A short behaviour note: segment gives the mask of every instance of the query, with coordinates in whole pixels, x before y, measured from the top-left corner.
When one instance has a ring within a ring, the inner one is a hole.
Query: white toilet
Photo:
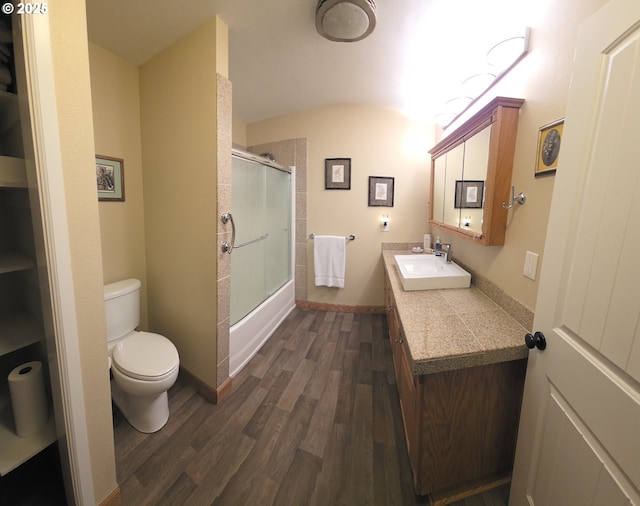
[[[104,290],[109,356],[113,378],[111,382],[112,399],[129,423],[140,432],[151,433],[160,430],[167,422],[169,415],[167,391],[175,383],[179,368],[179,356],[176,348],[170,340],[158,334],[133,330],[138,326],[140,317],[140,281],[135,278],[104,285]]]

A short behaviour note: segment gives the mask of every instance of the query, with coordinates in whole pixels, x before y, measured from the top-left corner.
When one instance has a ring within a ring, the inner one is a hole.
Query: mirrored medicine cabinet
[[[432,225],[432,234],[437,234],[439,228],[482,245],[504,245],[508,212],[502,206],[502,202],[509,202],[511,179],[519,112],[524,100],[515,98],[497,97],[457,129],[433,147],[429,152],[432,158],[430,221]]]

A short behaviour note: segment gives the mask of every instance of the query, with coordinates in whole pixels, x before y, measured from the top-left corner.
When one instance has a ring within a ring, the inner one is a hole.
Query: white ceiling
[[[539,6],[545,1],[538,0],[377,0],[377,26],[370,37],[355,43],[332,42],[320,37],[315,28],[315,0],[86,0],[89,40],[138,66],[217,14],[229,27],[229,77],[233,84],[233,114],[246,123],[325,105],[351,103],[376,105],[433,117],[445,100],[456,95],[456,85],[476,69],[465,60],[476,52],[483,55],[489,47],[500,39],[501,23],[492,23],[504,10],[524,12],[524,4],[535,3]]]

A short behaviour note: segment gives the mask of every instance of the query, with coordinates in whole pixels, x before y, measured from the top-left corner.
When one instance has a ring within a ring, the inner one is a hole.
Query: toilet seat
[[[147,332],[135,332],[125,338],[114,347],[112,353],[112,365],[125,375],[136,379],[150,381],[159,381],[172,374],[179,365],[179,358],[178,351],[171,341],[161,335]]]

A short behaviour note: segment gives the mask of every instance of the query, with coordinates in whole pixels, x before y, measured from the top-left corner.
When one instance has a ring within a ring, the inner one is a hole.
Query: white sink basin
[[[470,287],[471,275],[459,266],[453,262],[449,263],[445,263],[443,256],[439,257],[427,254],[419,255],[394,255],[403,288],[407,291],[453,288],[466,288]]]

